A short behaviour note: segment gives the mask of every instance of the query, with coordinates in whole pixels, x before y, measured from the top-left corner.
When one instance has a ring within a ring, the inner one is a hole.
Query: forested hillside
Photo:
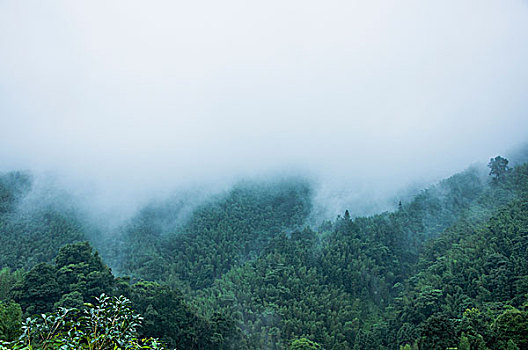
[[[51,261],[57,253],[60,247],[66,244],[85,239],[83,228],[75,213],[62,211],[55,207],[43,205],[28,210],[19,206],[24,197],[31,191],[32,183],[31,175],[19,172],[12,172],[0,176],[0,231],[1,235],[0,254],[0,267],[8,267],[14,269],[22,268],[28,269],[41,262]]]
[[[116,336],[115,344],[129,344],[182,349],[448,349],[528,350],[528,164],[509,169],[506,159],[498,157],[491,160],[488,178],[475,168],[457,174],[421,192],[408,202],[401,202],[396,210],[368,217],[354,217],[344,208],[341,217],[312,226],[308,225],[312,207],[312,190],[309,182],[299,179],[262,183],[243,183],[196,205],[184,215],[185,203],[177,198],[150,204],[112,234],[91,235],[94,229],[78,218],[81,214],[45,208],[30,212],[21,210],[19,202],[31,188],[31,177],[20,173],[4,174],[0,182],[0,231],[2,242],[0,259],[0,339],[11,342],[7,347],[23,346],[30,340],[44,348],[68,332],[53,334],[45,327],[34,333],[22,333],[21,320],[36,314],[48,313],[49,317],[60,317],[61,307],[78,309],[73,314],[98,310],[101,294],[117,297],[106,301],[110,311],[122,296],[130,299],[130,314],[139,313],[145,319],[122,339]],[[86,240],[105,237],[91,243],[102,251],[100,256]],[[153,339],[135,343],[134,337]],[[119,276],[115,275],[105,262],[109,263]],[[13,342],[22,334],[17,346]]]
[[[231,268],[258,255],[270,239],[281,232],[300,227],[305,221],[311,210],[310,186],[307,182],[299,180],[293,180],[285,182],[261,184],[241,184],[227,193],[198,206],[185,222],[170,222],[170,217],[176,217],[182,208],[169,202],[160,204],[156,207],[150,206],[141,211],[124,230],[121,239],[123,257],[120,261],[119,269],[128,274],[154,280],[178,280],[189,284],[193,289],[206,287]]]

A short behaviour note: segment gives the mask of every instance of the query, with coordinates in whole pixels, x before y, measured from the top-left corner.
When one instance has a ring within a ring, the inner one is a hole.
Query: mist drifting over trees
[[[385,1],[364,3],[271,2],[249,5],[236,1],[177,4],[161,0],[148,5],[138,1],[74,3],[59,0],[50,4],[27,4],[9,1],[2,3],[0,49],[2,53],[0,113],[3,122],[0,136],[1,167],[3,171],[23,169],[55,174],[74,191],[81,192],[102,207],[115,209],[130,206],[128,216],[140,203],[178,187],[199,186],[222,189],[246,177],[293,173],[318,178],[322,195],[334,201],[344,192],[350,193],[335,206],[351,205],[364,196],[382,199],[418,180],[420,188],[493,155],[503,154],[525,140],[528,69],[524,63],[528,59],[526,5],[522,0],[499,4],[490,0],[478,3],[452,1],[433,4],[406,1],[395,5]]]

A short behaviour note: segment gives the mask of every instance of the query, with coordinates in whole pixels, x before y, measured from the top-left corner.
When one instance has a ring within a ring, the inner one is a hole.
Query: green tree
[[[23,271],[19,270],[12,272],[9,268],[5,267],[5,268],[0,269],[0,301],[10,299],[12,296],[12,290],[16,283],[23,281]]]
[[[490,172],[489,175],[493,176],[494,181],[499,181],[503,179],[506,174],[508,173],[509,169],[508,165],[509,161],[507,159],[500,156],[498,156],[494,158],[491,158],[489,163],[488,166],[490,168]]]
[[[137,309],[144,317],[143,327],[140,331],[141,336],[151,336],[159,338],[170,346],[183,349],[201,349],[208,346],[212,348],[218,348],[220,344],[213,344],[214,326],[210,324],[203,318],[198,316],[184,300],[183,295],[178,291],[157,283],[141,281],[132,286],[132,302]]]
[[[0,302],[0,340],[11,341],[16,339],[20,333],[22,311],[19,305],[12,301],[8,302]]]
[[[422,337],[419,344],[421,349],[442,350],[456,345],[456,339],[454,331],[454,326],[453,321],[441,314],[434,314],[425,321],[422,326]]]
[[[77,292],[82,294],[84,301],[92,301],[94,297],[104,293],[111,293],[114,282],[114,278],[109,268],[103,262],[97,252],[94,253],[91,245],[87,242],[78,242],[80,243],[68,244],[61,248],[55,260],[57,271],[57,280],[60,286],[62,294]]]
[[[506,344],[510,341],[513,341],[520,350],[528,350],[528,311],[521,311],[517,309],[511,309],[502,313],[495,321],[493,325],[494,330],[500,343]]]
[[[457,349],[460,350],[470,350],[470,345],[469,340],[465,335],[463,332],[460,338],[459,344]]]
[[[62,246],[55,260],[55,265],[44,263],[39,264],[32,268],[24,277],[21,282],[16,284],[13,290],[14,299],[19,302],[26,315],[39,314],[52,311],[56,307],[81,307],[84,302],[92,302],[96,296],[104,293],[112,294],[114,286],[114,278],[109,268],[102,261],[97,252],[94,253],[92,248],[88,242],[81,242]]]
[[[60,289],[56,279],[56,270],[54,266],[46,263],[40,263],[30,270],[25,276],[22,282],[14,287],[14,293],[15,299],[20,304],[26,315],[30,315],[39,314],[51,311],[54,305],[60,298]]]

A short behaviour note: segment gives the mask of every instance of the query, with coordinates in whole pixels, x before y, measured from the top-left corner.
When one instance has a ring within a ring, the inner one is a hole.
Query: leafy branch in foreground
[[[117,297],[110,297],[102,294],[96,301],[95,305],[85,304],[85,310],[60,308],[56,313],[50,313],[26,319],[22,326],[22,334],[17,341],[0,343],[0,349],[42,350],[55,349],[67,350],[72,349],[86,349],[95,350],[112,349],[116,350],[133,349],[164,349],[163,345],[157,340],[152,338],[144,339],[138,339],[138,330],[141,326],[142,317],[131,309],[129,300],[123,296]]]

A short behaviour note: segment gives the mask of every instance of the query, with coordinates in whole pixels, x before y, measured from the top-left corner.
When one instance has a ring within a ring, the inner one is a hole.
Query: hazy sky
[[[40,1],[0,0],[0,170],[24,169],[55,172],[72,183],[91,184],[100,192],[120,200],[188,183],[221,183],[241,177],[285,171],[308,173],[317,179],[328,194],[342,189],[347,193],[379,193],[401,187],[416,179],[443,177],[528,140],[528,2],[503,0],[381,1],[292,0],[245,1],[239,0],[209,1]]]

